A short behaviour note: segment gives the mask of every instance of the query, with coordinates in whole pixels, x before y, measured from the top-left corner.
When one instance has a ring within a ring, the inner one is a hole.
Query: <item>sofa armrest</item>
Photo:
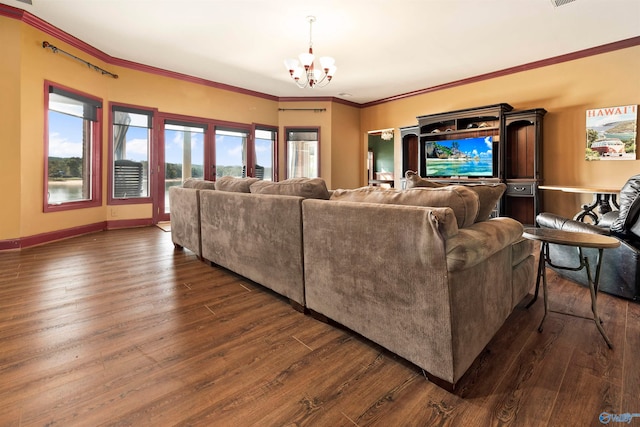
[[[169,188],[170,212],[172,242],[176,245],[190,250],[200,257],[201,253],[200,211],[199,206],[199,192],[202,190],[174,186]]]
[[[608,230],[594,225],[570,219],[551,213],[542,213],[536,216],[536,221],[539,226],[546,228],[577,232],[582,232],[594,234],[609,234]]]
[[[500,217],[476,223],[469,227],[459,229],[458,234],[452,237],[446,241],[446,245],[447,267],[449,271],[463,270],[478,264],[506,247],[511,245],[519,240],[522,237],[523,227],[521,223],[511,218],[505,217]]]

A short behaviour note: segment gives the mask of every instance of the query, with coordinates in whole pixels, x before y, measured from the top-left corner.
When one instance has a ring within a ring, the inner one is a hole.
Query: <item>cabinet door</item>
[[[419,172],[419,151],[418,136],[414,134],[410,134],[404,136],[402,140],[403,160],[403,168],[402,173],[404,174],[408,170]]]

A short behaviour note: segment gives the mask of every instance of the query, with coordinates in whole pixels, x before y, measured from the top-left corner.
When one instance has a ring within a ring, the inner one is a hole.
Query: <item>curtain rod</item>
[[[51,49],[53,53],[61,53],[86,65],[90,68],[101,73],[103,75],[108,75],[116,79],[118,78],[118,75],[105,70],[82,59],[76,56],[58,48],[52,45],[48,41],[43,41],[42,47],[46,49],[47,48]]]
[[[279,108],[278,111],[307,111],[322,112],[326,111],[326,108]]]

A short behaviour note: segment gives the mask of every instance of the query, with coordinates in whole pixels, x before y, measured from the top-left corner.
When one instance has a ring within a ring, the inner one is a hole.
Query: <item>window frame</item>
[[[154,172],[156,162],[154,159],[156,144],[155,140],[156,134],[154,127],[158,109],[113,102],[109,102],[109,108],[108,155],[108,164],[107,205],[146,204],[153,203],[153,196],[156,183],[156,175]],[[149,129],[149,141],[148,164],[149,173],[148,180],[148,191],[146,197],[117,198],[113,196],[114,168],[114,143],[113,139],[114,125],[114,109],[121,111],[132,112],[138,114],[149,114],[151,125]]]
[[[288,136],[289,132],[316,132],[317,136],[317,165],[318,177],[322,177],[321,170],[321,131],[320,127],[308,126],[297,126],[293,127],[284,127],[284,153],[285,179],[290,178],[289,173],[289,140]]]
[[[47,213],[90,208],[102,206],[102,123],[103,103],[102,99],[78,90],[61,85],[51,81],[45,80],[44,85],[44,139],[43,168],[44,172],[43,181],[43,212]],[[69,201],[53,204],[49,204],[49,155],[50,149],[49,132],[49,104],[50,94],[54,89],[63,93],[67,97],[83,102],[95,104],[96,119],[92,124],[90,145],[91,157],[89,162],[91,169],[89,176],[91,181],[91,197],[86,200]]]

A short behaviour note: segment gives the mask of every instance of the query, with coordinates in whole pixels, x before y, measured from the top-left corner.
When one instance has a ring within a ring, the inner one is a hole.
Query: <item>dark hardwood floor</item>
[[[640,305],[600,293],[599,310],[615,350],[609,350],[593,324],[587,320],[550,313],[541,334],[536,330],[544,310],[541,299],[527,311],[522,302],[451,394],[426,380],[421,370],[355,334],[294,310],[285,299],[243,278],[201,262],[189,251],[174,251],[169,232],[151,227],[98,233],[13,252],[0,253],[0,426],[272,426],[295,425],[326,426],[547,426],[600,426],[600,413],[640,413]],[[591,313],[588,291],[549,272],[550,306],[585,315]],[[633,418],[630,424],[613,422],[609,425],[640,425],[640,418]]]

